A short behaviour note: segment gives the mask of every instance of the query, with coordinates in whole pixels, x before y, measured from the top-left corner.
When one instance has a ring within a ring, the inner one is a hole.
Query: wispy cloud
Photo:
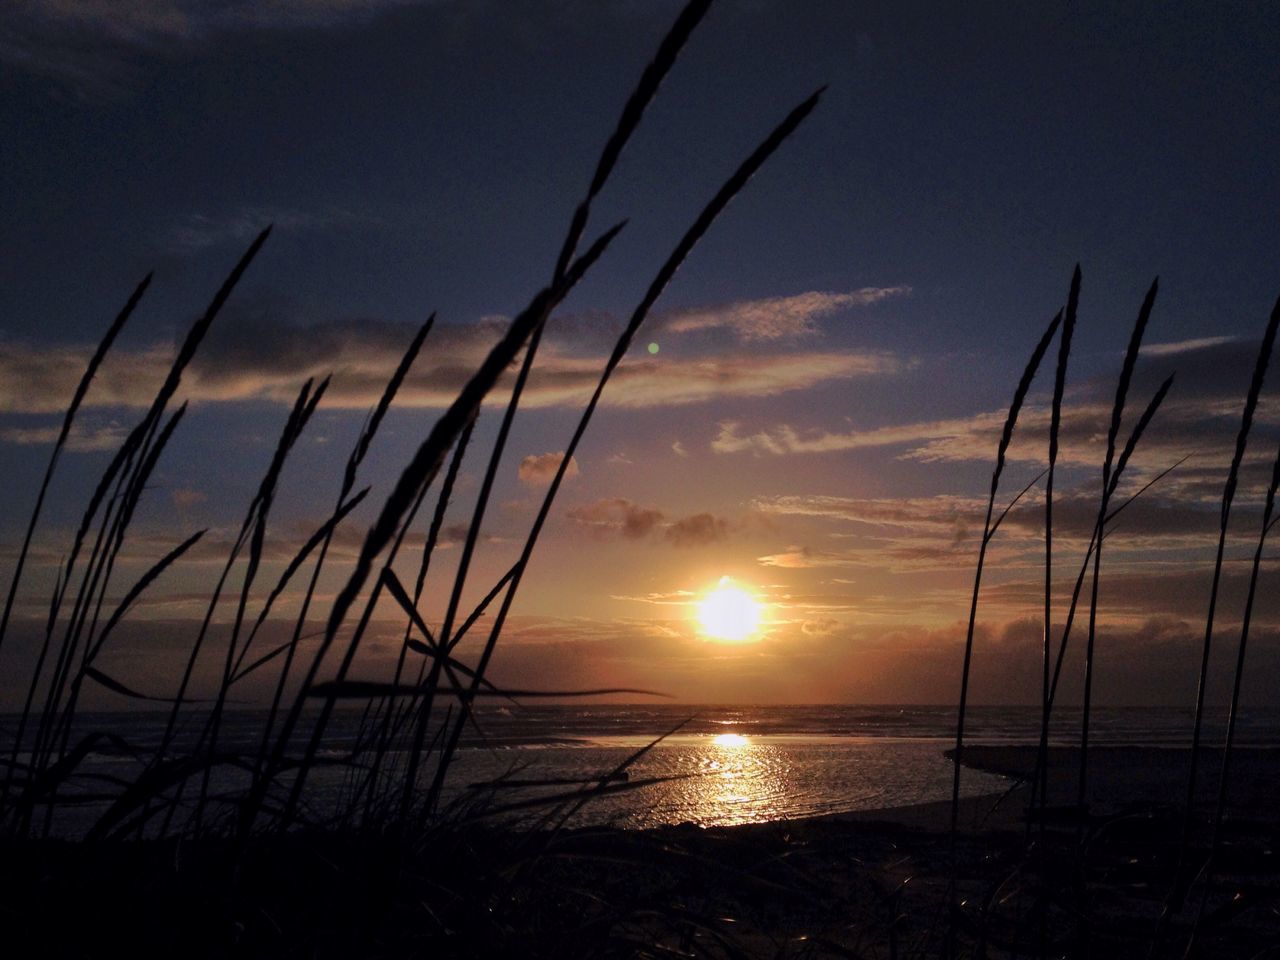
[[[970,568],[985,514],[985,499],[950,495],[871,498],[794,494],[759,498],[752,502],[753,510],[791,522],[811,521],[828,543],[821,548],[795,547],[756,558],[761,565],[789,569],[860,567],[876,571],[936,573]],[[1212,505],[1179,498],[1179,491],[1157,486],[1125,507],[1124,512],[1108,527],[1109,561],[1113,571],[1144,570],[1152,573],[1211,558],[1209,551],[1215,542],[1217,514]],[[1020,569],[1036,569],[1043,561],[1043,497],[1034,488],[1008,513],[992,546],[997,578]],[[1060,488],[1054,500],[1055,542],[1070,555],[1083,556],[1097,518],[1096,488],[1087,483],[1077,488]],[[1242,535],[1249,536],[1257,519],[1246,511],[1237,524]]]
[[[815,321],[844,310],[876,303],[894,297],[909,295],[911,287],[868,288],[844,293],[812,291],[790,296],[743,301],[671,312],[656,319],[656,328],[678,333],[723,329],[731,331],[743,341],[767,341],[813,335],[819,332]]]
[[[376,402],[414,332],[408,325],[369,319],[286,324],[265,310],[243,310],[221,319],[184,377],[184,395],[196,401],[267,400],[291,404],[301,381],[335,374],[324,404],[331,409],[366,409]],[[649,408],[700,403],[723,398],[774,396],[848,378],[884,375],[899,369],[898,360],[889,353],[848,351],[763,353],[729,350],[714,356],[671,359],[643,356],[626,360],[618,367],[602,402],[626,408]],[[40,413],[60,412],[73,392],[92,348],[7,342],[0,344],[0,411]],[[426,349],[396,399],[404,407],[443,408],[452,401],[506,326],[499,317],[470,324],[438,324]],[[579,406],[586,402],[598,380],[604,354],[583,355],[582,338],[552,327],[522,401],[528,407]],[[168,344],[110,354],[85,401],[90,406],[147,406],[172,359],[175,347]],[[508,380],[491,395],[492,402],[506,402]]]
[[[1177,380],[1138,447],[1130,475],[1155,472],[1187,457],[1192,458],[1172,482],[1183,483],[1205,470],[1214,476],[1229,458],[1256,345],[1225,337],[1163,345],[1141,361],[1131,389],[1121,436],[1122,444],[1160,380],[1176,367]],[[784,423],[750,427],[737,420],[721,421],[709,449],[720,454],[749,454],[761,457],[826,454],[880,449],[899,459],[928,463],[991,462],[1008,412],[1003,408],[963,416],[885,425],[870,428],[835,430]],[[1072,389],[1061,423],[1059,465],[1100,469],[1110,423],[1115,382],[1099,377]],[[1044,398],[1033,397],[1021,411],[1007,458],[1013,462],[1042,465],[1046,462],[1050,411]],[[1249,462],[1269,461],[1275,449],[1267,450],[1280,423],[1280,400],[1265,395],[1258,411]],[[1210,485],[1212,497],[1221,495],[1221,479]]]
[[[991,413],[973,417],[911,423],[842,432],[833,432],[821,429],[802,430],[789,424],[781,424],[745,433],[742,424],[733,420],[722,421],[710,446],[714,452],[723,454],[740,453],[775,456],[794,454],[818,454],[903,445],[913,445],[917,451],[925,449],[929,444],[948,441],[978,433],[984,437],[991,430],[998,431],[1003,421],[1001,414]]]
[[[975,523],[980,525],[984,516],[985,499],[947,495],[929,497],[865,498],[797,494],[757,498],[751,503],[754,509],[766,514],[814,517],[881,526],[907,527],[918,530],[926,528],[946,531],[954,535],[957,530],[969,530]]]
[[[407,6],[434,4],[435,0],[219,0],[16,0],[0,9],[0,58],[29,72],[46,76],[83,96],[112,96],[124,93],[135,84],[137,51],[154,56],[171,56],[207,38],[228,32],[333,27],[370,18],[386,10]]]
[[[215,215],[194,213],[163,230],[162,241],[166,246],[185,253],[197,252],[212,247],[228,245],[245,246],[269,224],[277,232],[301,233],[329,228],[368,226],[381,223],[382,219],[370,212],[331,206],[309,210],[293,208],[245,206],[223,214]]]
[[[91,425],[79,423],[74,425],[67,439],[66,449],[76,452],[88,452],[115,449],[125,439],[126,431],[119,423]],[[0,443],[20,445],[51,445],[56,442],[62,426],[18,427],[0,428]]]
[[[218,30],[255,28],[264,29],[337,24],[355,18],[362,18],[386,9],[425,3],[431,0],[223,0],[217,2],[192,2],[188,0],[21,0],[10,14],[10,19],[73,31],[91,32],[106,40],[142,45],[159,41],[188,39]]]
[[[855,565],[859,562],[835,552],[815,550],[805,546],[791,546],[779,553],[757,557],[757,563],[763,566],[776,567],[786,569],[805,569]]]
[[[1140,348],[1140,355],[1151,357],[1169,356],[1201,350],[1234,342],[1239,338],[1231,336],[1213,336],[1172,342],[1152,343]]]

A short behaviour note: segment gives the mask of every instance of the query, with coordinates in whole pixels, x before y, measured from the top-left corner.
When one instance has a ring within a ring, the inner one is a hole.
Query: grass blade
[[[518,565],[493,625],[476,670],[483,675],[520,583],[522,576],[570,461],[587,427],[610,377],[629,348],[636,333],[667,285],[712,224],[764,163],[795,131],[817,105],[825,88],[821,88],[791,111],[770,133],[728,179],[695,220],[657,273],[618,340],[559,465],[526,541]],[[452,735],[445,747],[426,805],[428,809],[433,805],[442,785],[442,779],[461,734],[461,722],[455,721]],[[465,700],[461,715],[467,713]]]
[[[69,404],[41,483],[15,567],[0,623],[0,648],[2,648],[33,535],[40,516],[46,495],[62,451],[68,438],[76,415],[101,364],[152,281],[153,274],[149,273],[137,286],[122,309],[108,329],[91,358]]]
[[[978,602],[986,552],[990,543],[995,499],[1007,452],[1019,413],[1031,384],[1047,350],[1061,323],[1062,315],[1060,311],[1051,321],[1034,349],[1017,386],[1003,427],[991,483],[973,586],[963,659],[957,718],[949,835],[950,860],[952,864],[948,903],[953,901],[957,879],[956,841],[958,834],[959,806],[964,736],[969,684]],[[955,933],[955,913],[952,909],[952,922],[948,937],[950,943]]]

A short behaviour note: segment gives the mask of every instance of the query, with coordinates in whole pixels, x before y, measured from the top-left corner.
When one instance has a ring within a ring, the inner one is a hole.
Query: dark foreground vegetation
[[[1126,468],[1172,384],[1166,381],[1134,417],[1127,394],[1157,290],[1142,303],[1117,388],[1092,543],[1080,566],[1068,609],[1053,610],[1053,491],[1062,400],[1082,281],[1077,269],[1064,308],[1046,329],[1017,388],[996,454],[961,673],[953,803],[944,809],[895,815],[897,824],[845,818],[704,831],[674,828],[646,833],[564,829],[565,813],[601,792],[644,789],[615,770],[560,791],[534,829],[501,828],[442,804],[446,779],[477,698],[565,697],[601,691],[497,690],[485,673],[567,468],[608,381],[666,286],[722,210],[818,104],[816,93],[790,112],[726,180],[657,269],[603,368],[515,564],[471,610],[461,604],[496,475],[547,320],[624,227],[616,224],[585,243],[593,202],[708,2],[685,7],[628,101],[552,262],[550,276],[426,436],[380,507],[342,589],[322,611],[315,591],[336,531],[369,494],[360,472],[401,383],[430,337],[431,319],[418,332],[334,480],[334,508],[274,583],[259,581],[281,470],[324,396],[328,381],[303,385],[209,601],[176,690],[146,690],[145,680],[109,675],[102,659],[134,603],[202,538],[203,530],[175,537],[171,551],[135,582],[119,582],[132,519],[186,407],[170,408],[189,362],[269,234],[255,239],[188,334],[161,389],[106,468],[67,550],[24,684],[25,703],[5,742],[0,800],[0,922],[19,955],[353,957],[448,956],[872,956],[1277,957],[1276,806],[1236,806],[1233,776],[1276,777],[1270,755],[1241,760],[1233,739],[1254,601],[1280,473],[1279,457],[1266,492],[1238,651],[1226,742],[1209,751],[1201,739],[1222,554],[1246,448],[1280,319],[1280,306],[1267,323],[1223,489],[1221,530],[1190,749],[1177,755],[1175,777],[1122,804],[1103,800],[1096,779],[1107,764],[1089,738],[1102,549],[1115,518],[1148,488],[1124,484]],[[1040,481],[1045,493],[1043,737],[1029,754],[986,759],[964,741],[968,683],[985,554],[1007,511]],[[515,371],[444,610],[419,610],[432,558],[484,399],[509,370]],[[1046,471],[1011,498],[1000,489],[1009,444],[1033,379],[1058,341]],[[71,400],[16,563],[0,626],[0,657],[51,478],[96,371],[148,289],[148,276],[112,322]],[[144,751],[107,729],[84,732],[76,717],[86,685],[169,709],[161,739]],[[1047,733],[1066,652],[1071,639],[1085,647],[1084,720],[1077,748],[1051,751]],[[366,705],[336,803],[317,813],[308,786],[336,761],[321,754],[336,705],[346,700]],[[271,675],[274,694],[257,750],[233,752],[225,746],[226,711],[249,674]],[[376,609],[404,616],[404,645],[392,677],[361,676],[359,650]],[[959,801],[963,764],[989,765],[1025,782],[979,829],[994,802]],[[303,597],[288,643],[264,650],[258,634],[286,590]],[[93,772],[91,759],[109,751],[137,757],[142,771],[127,781]],[[75,841],[55,837],[56,812],[83,803],[92,821]],[[462,661],[457,645],[473,632],[484,637],[478,658]],[[213,650],[210,623],[231,620],[230,640]],[[210,692],[196,687],[211,661],[220,680]]]
[[[705,829],[690,826],[641,831],[589,828],[551,832],[450,824],[408,846],[386,833],[296,832],[259,838],[242,849],[219,839],[82,844],[53,842],[16,844],[5,848],[0,915],[11,941],[38,944],[42,955],[104,957],[125,946],[130,956],[377,957],[659,957],[768,958],[965,956],[1126,958],[1148,956],[1178,852],[1180,809],[1148,799],[1175,787],[1184,775],[1187,752],[1099,749],[1097,779],[1106,801],[1090,819],[1082,847],[1079,822],[1059,809],[1027,845],[1026,783],[1006,796],[963,800],[954,851],[960,879],[952,892],[950,804],[787,822]],[[1275,814],[1280,795],[1271,758],[1248,750],[1238,759],[1247,795],[1222,835],[1216,866],[1219,879],[1198,922],[1196,956],[1269,959],[1280,945],[1280,829]],[[1036,748],[974,748],[971,763],[1021,778],[1035,771]],[[1169,921],[1155,957],[1182,956],[1197,919],[1193,910]],[[1053,781],[1054,796],[1075,790],[1068,776]],[[1194,829],[1202,837],[1213,821],[1200,817]],[[65,922],[69,904],[75,904],[76,923]]]

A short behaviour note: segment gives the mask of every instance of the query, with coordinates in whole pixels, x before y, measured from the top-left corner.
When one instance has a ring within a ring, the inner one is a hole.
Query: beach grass
[[[566,227],[545,286],[537,289],[399,470],[330,604],[319,589],[339,530],[377,498],[362,473],[387,415],[432,333],[434,314],[418,328],[336,474],[333,507],[267,588],[259,581],[283,478],[327,391],[329,380],[303,383],[214,583],[172,691],[105,670],[102,657],[137,602],[199,543],[207,531],[174,533],[172,546],[129,585],[118,581],[136,511],[187,410],[173,404],[192,359],[271,234],[269,225],[253,240],[189,330],[152,402],[105,467],[65,552],[6,754],[0,796],[0,911],[15,942],[43,943],[51,954],[86,956],[187,952],[194,939],[209,956],[705,956],[709,957],[1266,956],[1269,928],[1247,910],[1276,913],[1278,868],[1262,852],[1277,837],[1275,813],[1229,789],[1232,770],[1254,784],[1269,761],[1239,750],[1235,736],[1251,621],[1280,475],[1277,454],[1256,541],[1223,745],[1203,744],[1206,684],[1231,510],[1280,319],[1278,302],[1265,328],[1226,477],[1189,751],[1141,762],[1161,770],[1127,793],[1113,787],[1119,770],[1142,759],[1090,744],[1093,679],[1106,662],[1097,647],[1103,548],[1117,516],[1177,464],[1121,500],[1121,479],[1174,384],[1164,380],[1121,441],[1134,373],[1156,298],[1155,282],[1142,301],[1115,388],[1093,530],[1066,610],[1054,617],[1054,492],[1069,361],[1081,303],[1082,271],[1075,269],[1064,306],[1043,330],[1017,383],[996,448],[960,663],[951,801],[923,811],[708,831],[674,828],[644,833],[572,828],[573,816],[593,799],[661,782],[624,775],[661,737],[595,778],[569,783],[496,783],[453,806],[445,803],[446,785],[478,700],[661,693],[642,689],[508,689],[490,682],[487,671],[568,469],[611,379],[671,281],[726,208],[819,105],[822,89],[800,100],[725,179],[656,269],[605,361],[512,566],[468,609],[486,514],[548,321],[626,226],[615,223],[586,243],[596,198],[710,4],[695,0],[684,6],[625,104]],[[966,721],[987,551],[1011,510],[1044,482],[1043,636],[1037,746],[997,754],[966,742]],[[56,468],[93,379],[153,281],[148,274],[109,325],[70,400],[25,528],[0,623],[0,655]],[[1053,340],[1058,339],[1044,470],[1011,497],[1001,489],[1013,437]],[[120,699],[164,706],[159,743],[145,750],[110,730],[81,731],[80,706],[86,682]],[[482,459],[481,480],[442,610],[422,609],[457,482],[468,456]],[[1054,704],[1087,579],[1083,711],[1077,746],[1050,746]],[[265,674],[271,699],[253,752],[229,751],[224,728],[240,682]],[[363,677],[360,654],[377,610],[404,617],[392,675]],[[321,755],[339,703],[363,709],[353,748],[338,760]],[[962,799],[965,767],[995,770],[1021,783],[1004,798]],[[512,382],[491,446],[477,450],[474,429],[501,378]],[[107,749],[140,761],[132,780],[90,778],[85,761]],[[209,699],[193,693],[226,605],[233,610]],[[95,811],[93,821],[74,842],[56,837],[57,813],[76,803]],[[337,809],[317,809],[307,789],[337,766],[343,777]],[[477,656],[465,660],[459,645],[488,617]],[[263,625],[277,621],[289,639],[262,650]],[[537,829],[494,825],[515,812],[533,813]],[[396,570],[412,549],[421,549],[411,586]],[[1170,804],[1168,761],[1175,763],[1182,802]],[[285,618],[276,605],[292,589],[300,606]],[[1199,775],[1212,762],[1217,781]]]

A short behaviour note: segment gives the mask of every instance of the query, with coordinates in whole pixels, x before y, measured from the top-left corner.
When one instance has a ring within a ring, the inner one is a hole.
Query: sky
[[[1179,463],[1135,502],[1107,539],[1099,604],[1097,697],[1104,703],[1193,703],[1223,484],[1262,330],[1280,288],[1280,77],[1273,67],[1280,12],[1268,5],[1171,3],[885,4],[721,0],[692,36],[593,210],[588,236],[628,218],[608,252],[552,317],[501,467],[463,606],[475,604],[513,562],[608,351],[663,258],[725,177],[791,107],[825,84],[821,104],[731,205],[670,284],[608,388],[559,494],[491,666],[495,682],[550,687],[613,685],[659,690],[684,703],[947,703],[955,700],[970,596],[999,429],[1025,361],[1081,264],[1084,280],[1068,378],[1056,506],[1056,630],[1093,527],[1110,408],[1132,321],[1154,277],[1160,290],[1132,387],[1126,430],[1166,375],[1177,380],[1125,473],[1128,493]],[[53,486],[0,666],[0,697],[10,704],[41,633],[54,578],[96,477],[149,403],[184,333],[257,231],[274,223],[273,234],[216,322],[178,393],[192,405],[147,490],[110,593],[118,598],[153,561],[197,529],[209,529],[201,544],[150,588],[103,654],[104,671],[156,695],[170,687],[297,392],[309,376],[334,380],[283,474],[255,602],[334,505],[348,451],[419,324],[438,319],[361,472],[371,497],[341,526],[319,596],[331,599],[399,471],[509,322],[550,277],[564,230],[627,96],[682,4],[660,0],[273,0],[20,0],[0,13],[0,467],[6,479],[0,560],[6,585],[62,413],[98,338],[143,274],[156,279],[94,383]],[[1029,490],[991,543],[979,609],[973,697],[981,703],[1031,703],[1039,698],[1044,492]],[[1265,388],[1228,544],[1211,691],[1225,689],[1280,421],[1280,374]],[[508,377],[485,404],[420,610],[439,625],[464,529],[511,385]],[[1044,467],[1051,379],[1034,381],[996,501],[1002,507]],[[697,624],[698,602],[726,575],[761,601],[763,626],[743,642],[716,642]],[[1255,616],[1246,695],[1261,703],[1280,692],[1280,607],[1267,589]],[[356,672],[380,677],[399,654],[404,623],[384,604]],[[1064,697],[1079,696],[1079,643],[1067,654]],[[426,519],[405,551],[401,577],[413,580]],[[235,604],[216,607],[214,636],[224,636]],[[287,616],[267,627],[263,642],[288,634]]]

